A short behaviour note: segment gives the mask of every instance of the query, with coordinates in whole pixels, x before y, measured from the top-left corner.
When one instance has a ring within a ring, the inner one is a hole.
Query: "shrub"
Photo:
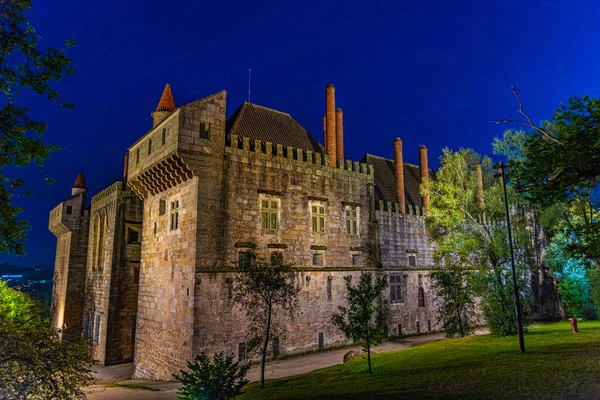
[[[226,400],[231,399],[238,395],[242,387],[249,381],[244,378],[250,365],[244,364],[240,364],[233,360],[234,356],[229,354],[226,358],[222,352],[213,356],[212,362],[204,353],[200,353],[195,359],[193,363],[188,363],[188,367],[191,372],[180,370],[181,375],[173,374],[174,378],[182,384],[177,393],[177,398],[183,400]]]

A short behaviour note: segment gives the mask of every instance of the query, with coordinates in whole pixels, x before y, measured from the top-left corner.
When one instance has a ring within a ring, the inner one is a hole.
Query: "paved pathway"
[[[88,399],[95,400],[129,399],[133,400],[140,399],[158,400],[175,399],[178,383],[174,382],[149,381],[131,379],[133,371],[133,363],[128,363],[114,366],[94,368],[94,374],[98,383],[85,389]],[[267,363],[265,373],[265,379],[274,379],[296,375],[342,363],[344,354],[353,349],[359,349],[359,347],[351,347],[306,355]],[[407,337],[393,342],[385,342],[371,350],[375,353],[381,353],[402,350],[412,347],[418,344],[444,338],[444,333],[433,334]],[[158,389],[157,392],[110,387],[105,387],[106,383],[117,382],[122,385],[131,384],[142,385]],[[247,377],[250,381],[256,381],[260,379],[260,364],[249,369]],[[488,333],[488,330],[478,330],[476,334]]]

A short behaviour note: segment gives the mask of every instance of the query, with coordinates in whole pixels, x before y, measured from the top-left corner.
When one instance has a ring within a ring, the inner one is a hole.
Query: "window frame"
[[[327,234],[327,208],[325,202],[309,202],[310,220],[310,229],[313,234]]]
[[[395,304],[400,303],[404,303],[406,299],[406,281],[407,275],[400,273],[389,273],[389,284],[390,302]]]
[[[180,202],[178,198],[170,200],[169,205],[170,205],[169,212],[169,232],[175,232],[179,230],[179,216],[181,208]]]
[[[261,197],[259,201],[260,201],[260,226],[262,231],[268,233],[272,233],[276,232],[279,228],[280,224],[280,220],[279,213],[280,215],[281,202],[279,198],[271,197]]]
[[[360,206],[345,205],[344,208],[344,217],[346,234],[349,236],[359,236],[359,224]]]

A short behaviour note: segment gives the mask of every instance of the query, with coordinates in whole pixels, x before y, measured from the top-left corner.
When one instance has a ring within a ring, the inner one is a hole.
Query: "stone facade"
[[[92,198],[89,214],[89,244],[87,250],[84,308],[74,313],[95,343],[95,356],[103,365],[134,359],[136,378],[170,379],[200,352],[214,353],[222,351],[243,357],[244,342],[248,340],[248,323],[244,311],[232,300],[237,263],[255,243],[258,255],[267,259],[276,251],[298,271],[300,311],[293,321],[287,321],[288,333],[278,339],[279,351],[287,354],[312,351],[349,344],[344,335],[330,323],[331,315],[346,302],[345,275],[357,281],[361,271],[382,267],[390,285],[384,296],[389,315],[388,332],[391,337],[440,330],[435,302],[430,293],[428,274],[433,266],[433,246],[426,231],[423,202],[419,194],[420,181],[433,173],[426,167],[400,163],[367,154],[361,162],[334,158],[343,154],[343,136],[339,141],[332,133],[343,135],[342,118],[326,120],[326,131],[342,148],[326,150],[288,114],[245,102],[227,120],[225,91],[176,108],[168,86],[154,114],[153,128],[130,147],[126,164],[126,181],[116,183]],[[57,311],[64,302],[64,271],[77,267],[64,255],[70,231],[58,229],[62,204],[51,213],[51,227],[59,239],[57,255],[57,286],[54,301]],[[129,231],[141,232],[140,241],[130,240]],[[401,193],[402,207],[393,197]],[[88,229],[81,218],[82,233]],[[402,170],[400,181],[393,175]],[[399,181],[405,190],[396,190]],[[335,105],[329,98],[328,108]]]

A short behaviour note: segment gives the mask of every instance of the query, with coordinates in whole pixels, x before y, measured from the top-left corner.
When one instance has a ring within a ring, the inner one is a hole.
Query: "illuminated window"
[[[176,230],[178,229],[179,219],[179,202],[180,201],[176,200],[171,202],[170,219],[170,229],[171,231]]]
[[[206,122],[200,122],[199,135],[200,138],[205,139],[210,139],[210,123]]]
[[[311,218],[312,232],[319,233],[325,233],[325,206],[318,204],[311,204]]]
[[[358,235],[358,207],[352,206],[345,206],[345,213],[346,233],[349,235]]]
[[[261,225],[263,230],[270,231],[274,231],[278,229],[278,222],[279,202],[278,200],[264,199],[261,202]]]

